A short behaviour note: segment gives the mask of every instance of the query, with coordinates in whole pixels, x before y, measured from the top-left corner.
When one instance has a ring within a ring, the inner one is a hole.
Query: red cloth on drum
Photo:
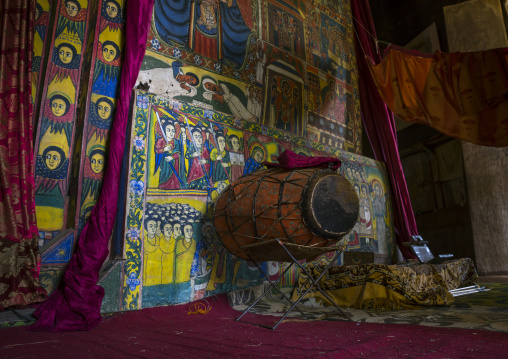
[[[288,169],[301,168],[315,167],[319,167],[328,168],[330,164],[332,170],[338,170],[342,162],[338,159],[333,157],[314,157],[301,155],[297,154],[290,150],[285,150],[278,158],[279,163],[272,163],[264,162],[263,165],[270,167],[280,167]]]

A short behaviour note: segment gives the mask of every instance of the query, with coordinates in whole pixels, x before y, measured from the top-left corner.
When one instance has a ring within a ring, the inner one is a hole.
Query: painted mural
[[[128,179],[128,189],[125,228],[125,258],[122,306],[124,310],[188,302],[219,293],[241,289],[262,283],[260,273],[254,264],[234,257],[223,247],[217,237],[212,223],[214,203],[226,186],[239,177],[260,169],[264,161],[275,162],[284,149],[291,149],[300,154],[317,156],[326,155],[322,144],[295,137],[296,142],[286,141],[278,129],[267,127],[223,113],[191,105],[187,102],[138,90],[135,97]],[[330,149],[330,153],[343,160],[341,173],[353,183],[358,192],[361,205],[359,220],[353,232],[344,240],[349,250],[365,250],[386,254],[393,250],[392,218],[390,201],[386,194],[386,180],[384,168],[380,163],[337,149]],[[276,278],[284,272],[287,263],[266,262],[262,266],[271,278]],[[281,283],[284,287],[293,285],[299,275],[295,269],[284,274]],[[325,254],[316,260],[327,264],[333,257]]]
[[[40,113],[35,150],[36,159],[35,176],[35,196],[37,215],[37,223],[39,230],[52,233],[64,228],[67,214],[70,167],[73,145],[80,76],[80,70],[83,60],[82,55],[85,48],[85,38],[89,16],[96,3],[88,0],[61,0],[51,2],[56,10],[56,16],[51,37],[50,51],[43,93],[41,97]]]
[[[81,130],[81,151],[77,151],[77,156],[74,161],[73,168],[79,168],[77,175],[72,177],[78,182],[77,193],[71,194],[71,204],[69,208],[69,213],[75,216],[74,222],[79,234],[98,199],[107,164],[106,162],[109,143],[109,134],[115,114],[116,100],[122,61],[122,51],[124,44],[124,0],[99,0],[98,5],[99,11],[95,31],[95,36],[90,40],[91,46],[89,53],[90,72],[86,94],[83,94],[84,108],[84,118],[79,120],[83,123]]]
[[[31,92],[32,96],[32,104],[34,105],[39,103],[40,94],[39,91],[39,86],[42,75],[41,68],[43,60],[46,56],[46,42],[49,37],[47,35],[50,24],[51,8],[52,0],[37,0],[35,5],[34,32],[32,63],[32,67],[31,84],[32,88]],[[34,121],[35,125],[37,111],[33,110]]]
[[[352,18],[349,1],[255,0],[187,1],[172,2],[156,0],[152,27],[148,39],[144,68],[138,80],[151,93],[168,95],[204,108],[217,110],[241,119],[279,130],[288,137],[297,136],[332,147],[361,154],[361,128],[353,38]]]

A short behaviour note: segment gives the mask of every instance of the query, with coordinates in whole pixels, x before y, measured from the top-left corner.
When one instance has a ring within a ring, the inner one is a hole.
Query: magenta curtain
[[[63,331],[90,330],[101,322],[100,308],[104,293],[104,289],[96,284],[99,277],[99,271],[108,254],[108,247],[116,217],[122,161],[124,149],[126,128],[128,122],[130,101],[135,83],[145,52],[147,35],[150,25],[154,0],[127,0],[125,49],[116,116],[111,133],[111,137],[108,164],[100,197],[92,212],[88,221],[80,235],[75,252],[64,275],[62,285],[52,293],[48,300],[41,304],[34,314],[38,319],[30,329],[59,332]]]
[[[38,244],[38,231],[36,223],[32,134],[31,77],[32,44],[34,31],[35,0],[1,0],[0,5],[0,310],[12,306],[24,306],[44,300],[47,295],[39,282],[40,254]]]
[[[406,246],[401,244],[408,241],[412,235],[417,235],[417,228],[398,152],[396,131],[394,117],[381,98],[374,83],[368,67],[366,55],[378,63],[382,60],[374,38],[376,34],[368,0],[352,0],[352,14],[355,19],[356,37],[356,51],[359,76],[359,84],[362,118],[366,132],[375,155],[377,161],[385,162],[391,187],[394,210],[394,220],[397,243],[405,258],[415,258]]]

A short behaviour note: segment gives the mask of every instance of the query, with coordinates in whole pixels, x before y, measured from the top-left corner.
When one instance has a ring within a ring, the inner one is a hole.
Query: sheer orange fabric
[[[381,96],[389,108],[399,117],[408,122],[426,124],[447,135],[480,145],[499,147],[508,146],[508,49],[498,49],[479,52],[461,53],[445,53],[437,52],[432,56],[391,46],[380,64],[375,65],[371,62],[369,67]]]

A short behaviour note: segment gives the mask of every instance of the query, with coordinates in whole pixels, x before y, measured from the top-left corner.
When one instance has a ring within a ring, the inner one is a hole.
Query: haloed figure
[[[103,44],[102,50],[103,52],[103,56],[106,61],[110,63],[116,60],[120,55],[120,50],[117,44],[111,41],[105,41]]]
[[[100,149],[94,149],[90,154],[90,164],[92,171],[96,174],[102,173],[105,167],[105,154],[104,150]]]
[[[50,99],[50,105],[52,113],[57,117],[61,117],[67,113],[70,107],[70,103],[68,99],[62,95],[56,94],[57,95],[53,95]]]
[[[76,17],[79,12],[81,9],[81,7],[78,1],[74,0],[66,0],[65,3],[65,9],[67,13],[70,17]]]

